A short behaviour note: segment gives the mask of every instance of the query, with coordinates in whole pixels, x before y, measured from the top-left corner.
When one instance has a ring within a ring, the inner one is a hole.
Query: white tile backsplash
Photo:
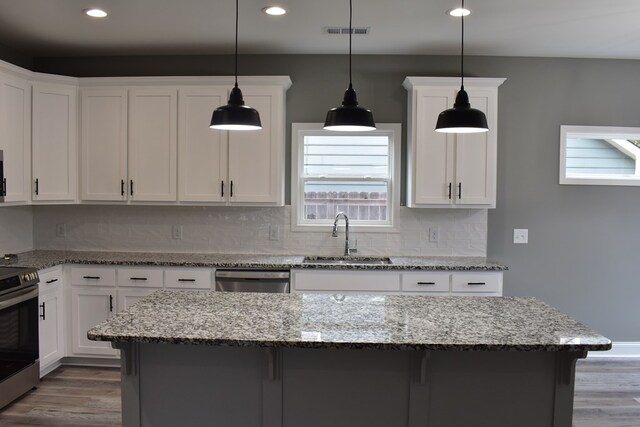
[[[259,207],[215,207],[77,205],[73,206],[33,206],[33,224],[34,246],[39,249],[94,250],[123,251],[288,254],[317,255],[341,255],[344,247],[344,236],[342,229],[338,238],[331,238],[330,227],[320,232],[292,232],[290,225],[291,206],[281,208]],[[399,233],[361,233],[352,228],[352,239],[357,239],[359,255],[474,256],[486,256],[487,230],[487,209],[412,209],[401,207],[399,213]],[[269,225],[280,227],[280,240],[269,240]],[[55,228],[57,223],[66,223],[67,237],[56,237]],[[183,229],[182,240],[172,239],[172,225],[180,225]],[[438,243],[429,241],[429,230],[438,226],[440,234]]]
[[[33,235],[33,216],[31,207],[25,206],[5,206],[0,206],[0,255],[7,253],[15,253],[27,251],[33,249],[34,242]]]

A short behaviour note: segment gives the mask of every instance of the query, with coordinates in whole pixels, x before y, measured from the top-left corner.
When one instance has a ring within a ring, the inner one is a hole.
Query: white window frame
[[[324,135],[337,136],[372,135],[389,137],[390,151],[389,164],[392,170],[388,192],[388,215],[389,221],[379,224],[363,224],[357,220],[350,220],[350,228],[355,231],[366,232],[398,232],[398,212],[400,207],[401,135],[402,126],[398,123],[377,123],[377,129],[373,131],[353,132],[345,132],[327,131],[322,129],[323,123],[292,123],[291,196],[291,231],[331,231],[332,224],[306,223],[302,217],[304,198],[304,137]],[[353,176],[335,179],[338,180],[353,180]],[[377,179],[371,178],[372,182]]]

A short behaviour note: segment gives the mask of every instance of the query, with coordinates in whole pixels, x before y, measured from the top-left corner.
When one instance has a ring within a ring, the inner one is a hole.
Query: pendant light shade
[[[260,117],[258,111],[244,104],[242,93],[238,86],[237,80],[238,74],[237,68],[238,58],[238,0],[236,0],[236,13],[235,56],[235,83],[234,87],[231,91],[228,104],[219,107],[214,110],[209,128],[220,130],[257,130],[262,129]]]
[[[352,36],[353,32],[352,27],[352,0],[349,0],[350,13],[349,20],[349,84],[348,88],[345,92],[342,106],[331,109],[327,114],[323,129],[335,131],[368,131],[376,129],[375,122],[371,111],[358,105],[357,96],[352,84]]]
[[[477,109],[471,108],[468,95],[464,88],[464,14],[461,18],[461,86],[460,90],[457,94],[453,108],[441,112],[438,117],[435,130],[436,132],[451,133],[471,133],[486,132],[489,130],[485,113]],[[462,0],[462,9],[464,9],[464,0]]]

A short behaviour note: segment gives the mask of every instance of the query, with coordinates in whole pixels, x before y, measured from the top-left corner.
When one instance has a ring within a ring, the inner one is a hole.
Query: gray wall
[[[640,90],[637,79],[640,74],[640,61],[519,58],[470,57],[466,62],[469,76],[506,77],[508,81],[500,88],[499,123],[498,194],[497,209],[489,211],[488,257],[511,267],[505,276],[505,294],[539,297],[615,340],[640,342],[640,259],[640,229],[637,218],[640,211],[640,187],[559,186],[558,178],[559,125],[586,125],[640,126],[640,110],[637,106]],[[263,56],[241,57],[240,72],[246,74],[285,74],[291,76],[294,84],[288,94],[287,122],[322,121],[328,108],[338,105],[346,85],[346,56]],[[456,75],[458,57],[380,56],[355,56],[354,61],[354,85],[362,105],[372,109],[378,122],[406,122],[406,94],[401,84],[406,75]],[[35,61],[37,70],[79,76],[155,75],[186,75],[229,74],[233,66],[230,57],[183,57],[92,58],[42,58]],[[513,228],[529,228],[529,245],[511,244]]]

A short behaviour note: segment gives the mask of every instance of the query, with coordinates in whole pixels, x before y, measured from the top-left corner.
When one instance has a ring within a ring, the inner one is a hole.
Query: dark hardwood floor
[[[0,426],[6,427],[21,426],[120,426],[120,405],[119,370],[111,368],[93,368],[64,366],[45,377],[38,388],[0,411]],[[576,385],[574,419],[574,427],[640,427],[640,359],[590,359],[578,361],[576,372]]]

